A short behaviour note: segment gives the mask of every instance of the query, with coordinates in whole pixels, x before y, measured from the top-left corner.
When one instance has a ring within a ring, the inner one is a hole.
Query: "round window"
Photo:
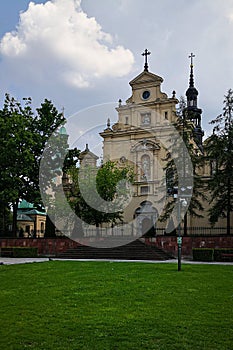
[[[142,93],[142,97],[145,101],[146,100],[150,97],[150,92],[147,90]]]

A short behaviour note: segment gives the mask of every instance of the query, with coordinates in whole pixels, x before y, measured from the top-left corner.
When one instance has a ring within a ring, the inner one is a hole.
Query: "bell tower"
[[[194,122],[194,128],[193,135],[195,140],[199,148],[202,150],[202,139],[204,135],[204,131],[202,130],[201,123],[201,119],[202,111],[198,106],[198,91],[194,86],[193,59],[195,56],[192,52],[189,57],[191,61],[190,67],[190,71],[189,86],[187,90],[186,91],[187,102],[187,106],[185,110],[185,114],[186,118]]]

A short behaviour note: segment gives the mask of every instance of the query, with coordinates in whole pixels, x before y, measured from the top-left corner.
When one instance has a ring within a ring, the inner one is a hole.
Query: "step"
[[[68,250],[62,253],[58,254],[58,258],[71,259],[115,259],[138,260],[167,260],[173,258],[169,254],[162,250],[162,249],[155,246],[151,246],[147,245],[139,240],[136,240],[125,245],[111,248],[99,248],[81,245],[75,248],[68,249]]]

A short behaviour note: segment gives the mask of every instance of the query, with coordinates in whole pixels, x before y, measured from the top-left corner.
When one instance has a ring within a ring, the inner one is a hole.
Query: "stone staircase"
[[[112,248],[98,248],[82,245],[75,248],[71,248],[64,252],[59,254],[57,257],[62,259],[102,259],[125,260],[157,260],[162,261],[174,258],[170,254],[155,246],[151,246],[146,244],[139,239],[136,240],[125,245]]]

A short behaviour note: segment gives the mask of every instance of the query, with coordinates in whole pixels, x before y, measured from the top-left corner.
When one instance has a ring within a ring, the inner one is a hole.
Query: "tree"
[[[233,90],[229,89],[227,93],[224,97],[224,102],[223,113],[221,114],[211,121],[211,124],[214,125],[213,133],[206,142],[206,146],[207,160],[215,165],[208,183],[208,187],[210,191],[210,202],[212,205],[209,211],[209,219],[211,224],[215,225],[219,218],[226,218],[227,234],[230,234],[230,223],[231,213],[233,209]]]
[[[1,150],[0,154],[1,170],[1,176],[0,193],[6,207],[11,206],[13,210],[13,233],[16,234],[17,213],[18,205],[20,198],[27,200],[32,195],[31,172],[34,159],[33,153],[31,151],[34,146],[34,139],[32,131],[33,115],[30,105],[32,100],[26,98],[23,106],[13,98],[6,94],[3,110],[0,113],[0,130],[1,128],[0,138]]]
[[[166,173],[166,185],[168,196],[163,215],[161,217],[161,221],[164,221],[168,219],[173,211],[176,199],[172,196],[174,193],[174,188],[185,188],[185,195],[190,195],[191,198],[188,209],[184,216],[184,235],[187,235],[187,214],[188,214],[194,217],[202,217],[201,211],[204,209],[202,203],[206,198],[205,192],[203,191],[205,184],[198,172],[199,167],[203,165],[203,159],[202,150],[200,150],[195,138],[194,126],[191,120],[192,118],[186,108],[185,98],[181,97],[177,112],[177,120],[174,126],[178,132],[176,135],[172,135],[172,145],[173,155],[168,151],[164,160],[166,164],[164,169]],[[187,175],[186,171],[188,170],[186,168],[191,159],[193,171],[192,177],[193,181],[191,190],[188,189],[190,179]],[[179,179],[177,168],[181,169]]]
[[[41,158],[46,142],[50,136],[64,120],[64,115],[58,113],[56,109],[50,101],[46,100],[37,111],[37,116],[35,117],[31,107],[31,98],[24,99],[22,104],[6,94],[4,106],[0,113],[0,144],[1,149],[0,156],[1,168],[0,173],[1,177],[0,190],[1,199],[4,203],[5,208],[10,207],[13,209],[13,234],[16,235],[17,229],[17,212],[19,201],[23,199],[36,204],[41,204],[41,199],[39,187],[39,168]]]
[[[73,167],[69,172],[73,183],[67,196],[70,204],[77,216],[87,223],[96,226],[98,236],[99,230],[99,226],[103,223],[115,223],[122,220],[123,215],[123,211],[122,207],[123,203],[127,198],[129,191],[128,184],[133,182],[134,177],[133,170],[129,167],[119,168],[115,162],[109,161],[99,168],[82,167],[80,168]]]

